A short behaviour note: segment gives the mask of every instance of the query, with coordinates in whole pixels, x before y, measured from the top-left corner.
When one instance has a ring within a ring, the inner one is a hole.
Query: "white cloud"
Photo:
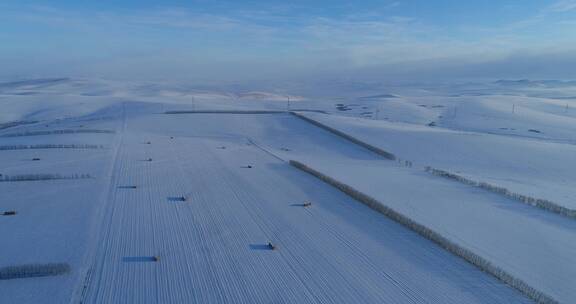
[[[92,52],[112,55],[89,62],[91,58],[86,58],[87,64],[103,72],[106,68],[104,61],[116,72],[122,65],[127,69],[152,70],[179,73],[186,70],[208,71],[215,75],[228,73],[232,70],[255,72],[295,70],[306,71],[337,68],[346,69],[367,68],[388,65],[415,67],[433,62],[443,66],[489,62],[509,62],[502,59],[511,55],[526,52],[546,54],[574,49],[560,28],[566,28],[566,20],[557,19],[553,23],[542,14],[495,28],[476,28],[466,27],[446,28],[423,23],[419,20],[395,15],[352,14],[338,17],[313,17],[287,13],[283,8],[269,11],[241,11],[232,13],[200,12],[183,8],[168,8],[156,10],[115,12],[107,11],[93,12],[61,10],[49,7],[32,7],[25,10],[0,10],[0,19],[11,18],[20,24],[24,22],[35,25],[54,27],[59,32],[77,31],[83,39],[94,41]],[[553,6],[555,11],[565,11],[576,9],[576,0],[559,2]],[[48,56],[43,48],[35,57],[48,61],[66,62],[66,54],[56,60]],[[75,54],[75,66],[89,51],[79,48]],[[538,31],[556,34],[538,35]],[[550,47],[558,48],[551,53]],[[62,47],[53,47],[59,51]]]
[[[556,12],[564,12],[576,10],[576,0],[563,0],[553,4],[550,8],[550,10]]]

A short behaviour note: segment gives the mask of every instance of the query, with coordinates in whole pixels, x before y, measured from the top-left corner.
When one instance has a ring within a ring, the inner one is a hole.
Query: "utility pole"
[[[290,111],[291,102],[290,97],[290,95],[287,95],[287,111]]]
[[[378,120],[379,118],[380,109],[380,105],[378,105],[375,110],[375,114],[374,112],[375,115],[373,117],[374,120]]]

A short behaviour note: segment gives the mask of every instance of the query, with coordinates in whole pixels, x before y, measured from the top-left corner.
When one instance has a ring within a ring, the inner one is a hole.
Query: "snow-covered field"
[[[576,148],[576,85],[565,82],[502,82],[428,87],[404,86],[335,92],[323,96],[309,95],[306,87],[294,88],[294,92],[228,89],[172,84],[126,83],[102,80],[45,79],[0,83],[0,188],[0,212],[17,211],[15,215],[0,215],[1,252],[0,278],[0,303],[526,303],[532,301],[522,293],[416,233],[287,163],[295,159],[359,190],[468,249],[560,303],[572,303],[576,281],[576,220],[493,193],[429,174],[422,169],[431,166],[575,209]],[[168,111],[221,110],[296,110],[304,115],[396,155],[401,161],[391,161],[288,113],[264,114],[214,113],[163,114]],[[64,274],[18,278],[5,267],[40,266],[53,263],[67,264]]]
[[[502,135],[489,134],[478,132],[464,131],[402,123],[395,123],[377,120],[371,120],[313,113],[307,113],[306,116],[324,123],[395,154],[398,158],[412,162],[416,166],[430,166],[456,173],[474,179],[505,187],[514,191],[536,197],[551,200],[571,209],[576,209],[576,193],[573,189],[576,169],[576,144],[559,142],[551,140]]]

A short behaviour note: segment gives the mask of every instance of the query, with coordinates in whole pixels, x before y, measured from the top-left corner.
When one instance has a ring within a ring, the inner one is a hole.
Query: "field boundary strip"
[[[350,135],[331,127],[317,121],[299,113],[291,111],[290,114],[303,120],[309,123],[325,130],[335,135],[345,139],[353,143],[371,151],[372,152],[386,159],[391,160],[396,160],[396,156],[394,154],[372,145],[358,139]]]
[[[505,197],[535,207],[564,216],[569,218],[576,219],[576,210],[570,209],[559,204],[545,199],[541,199],[513,192],[506,188],[494,185],[489,183],[478,181],[447,171],[426,166],[425,171],[433,175],[464,184],[470,186],[479,188]]]
[[[463,247],[443,236],[439,233],[413,220],[407,216],[399,212],[366,194],[359,191],[354,188],[320,172],[300,162],[293,160],[289,160],[290,165],[317,178],[341,191],[356,200],[396,222],[417,233],[423,237],[435,243],[447,251],[462,259],[484,272],[493,276],[499,280],[514,288],[531,299],[540,304],[556,304],[560,302],[543,292],[531,286],[521,279],[516,277],[495,265],[469,249]]]

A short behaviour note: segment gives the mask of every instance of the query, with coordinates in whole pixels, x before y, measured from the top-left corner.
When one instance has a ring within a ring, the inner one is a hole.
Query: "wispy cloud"
[[[551,12],[552,11],[559,12],[564,12],[576,10],[576,0],[564,0],[557,2],[550,7]]]
[[[39,49],[37,57],[49,61],[65,62],[73,53],[76,67],[88,53],[93,55],[83,64],[102,70],[108,65],[120,66],[170,70],[199,70],[223,74],[235,69],[256,74],[265,70],[295,70],[306,71],[338,68],[347,69],[377,67],[385,65],[424,66],[423,62],[480,64],[484,62],[501,60],[523,52],[545,54],[576,49],[576,44],[567,39],[570,35],[566,25],[571,23],[570,18],[552,18],[548,15],[576,10],[576,0],[565,0],[532,15],[497,26],[464,23],[457,26],[437,25],[413,16],[406,16],[393,10],[403,5],[399,2],[390,2],[377,11],[363,11],[355,10],[339,15],[310,15],[299,13],[299,7],[284,6],[228,11],[209,11],[175,7],[140,10],[92,11],[58,9],[50,6],[35,6],[23,8],[3,7],[0,11],[0,26],[6,22],[19,25],[31,33],[17,33],[7,38],[10,33],[0,33],[0,38],[13,39],[19,35],[37,39],[26,39],[28,52]],[[49,42],[41,34],[48,28],[60,38]],[[13,54],[0,53],[4,58],[25,57],[15,51]],[[50,47],[60,58],[56,60],[48,56]]]

